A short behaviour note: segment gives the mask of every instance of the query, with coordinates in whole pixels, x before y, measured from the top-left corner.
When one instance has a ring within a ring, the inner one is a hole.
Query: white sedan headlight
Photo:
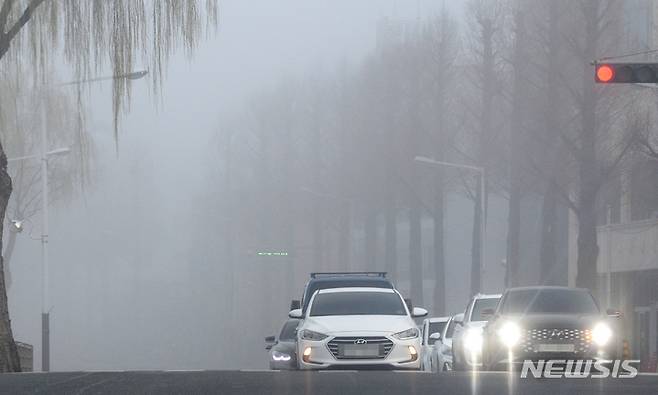
[[[401,340],[405,340],[417,338],[419,337],[419,332],[418,328],[409,328],[409,329],[393,334],[394,337]]]
[[[279,352],[275,350],[275,351],[272,352],[272,359],[275,361],[289,361],[291,360],[291,356],[288,354]]]
[[[483,343],[483,332],[482,328],[468,328],[465,333],[463,340],[465,349],[470,352],[481,352]]]
[[[511,322],[505,322],[498,331],[498,335],[500,340],[506,347],[510,348],[518,344],[521,338],[521,329],[517,323]]]
[[[319,341],[323,340],[329,336],[327,335],[306,329],[305,329],[300,332],[300,338],[304,340]]]
[[[592,331],[592,340],[599,346],[605,346],[610,340],[613,334],[611,328],[605,323],[601,322],[601,323],[596,324]]]

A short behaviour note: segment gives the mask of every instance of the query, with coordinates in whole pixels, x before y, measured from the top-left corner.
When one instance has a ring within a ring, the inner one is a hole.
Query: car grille
[[[590,350],[591,342],[591,330],[587,329],[557,328],[542,328],[540,329],[528,329],[525,333],[521,343],[524,352],[536,352],[535,345],[549,343],[574,344],[574,353],[585,353]]]
[[[336,337],[327,343],[328,348],[332,355],[337,359],[383,359],[387,357],[393,346],[393,342],[389,339],[385,337]],[[376,344],[379,346],[379,352],[377,356],[367,357],[353,357],[340,355],[340,345],[354,345],[357,340],[364,339],[369,345]]]

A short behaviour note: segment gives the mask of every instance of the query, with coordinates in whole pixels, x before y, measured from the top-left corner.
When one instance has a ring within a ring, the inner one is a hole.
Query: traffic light
[[[595,81],[598,83],[658,83],[658,63],[595,63]]]

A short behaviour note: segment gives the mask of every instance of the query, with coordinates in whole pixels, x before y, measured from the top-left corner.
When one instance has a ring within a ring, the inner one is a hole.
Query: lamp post
[[[473,166],[455,163],[440,161],[421,156],[416,156],[414,159],[415,161],[432,165],[463,169],[473,171],[479,174],[479,209],[480,213],[479,242],[480,254],[479,267],[477,273],[472,273],[471,278],[477,275],[477,279],[471,286],[472,292],[480,292],[481,288],[481,271],[484,266],[485,258],[485,244],[486,224],[484,218],[486,210],[486,201],[485,197],[486,189],[486,171],[484,167]]]
[[[48,157],[55,155],[65,154],[70,151],[69,148],[60,148],[48,152],[47,130],[48,128],[48,113],[47,109],[48,103],[47,96],[44,89],[41,94],[40,127],[41,141],[39,154],[13,158],[7,161],[11,162],[36,158],[38,157],[41,161],[41,196],[42,212],[41,233],[40,237],[41,243],[42,283],[42,307],[41,311],[42,331],[42,371],[46,372],[50,371],[50,319],[49,315],[50,311],[49,300],[49,266],[48,243],[49,231],[48,198]],[[113,76],[96,78],[69,82],[57,85],[59,86],[76,85],[97,81],[107,80],[126,79],[134,80],[144,77],[149,71],[143,70]]]

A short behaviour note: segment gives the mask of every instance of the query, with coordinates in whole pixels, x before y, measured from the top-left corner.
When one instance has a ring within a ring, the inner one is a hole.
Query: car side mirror
[[[463,314],[459,314],[455,316],[454,315],[453,321],[458,325],[463,325],[463,322],[464,318]]]
[[[438,332],[434,332],[436,333],[432,333],[429,337],[430,340],[438,341],[441,340],[441,334]]]
[[[268,336],[266,337],[265,338],[265,342],[270,343],[274,343],[275,341],[275,336]]]
[[[606,311],[607,316],[613,318],[620,318],[623,316],[622,312],[616,309],[608,308]]]
[[[290,306],[290,310],[293,310],[301,308],[301,301],[299,300],[292,300]]]
[[[270,351],[272,349],[273,345],[271,344],[268,345],[264,348],[268,351]]]
[[[418,307],[414,307],[412,310],[412,317],[422,317],[427,316],[428,312],[426,309]]]
[[[289,317],[295,319],[301,319],[303,315],[302,314],[302,310],[299,308],[295,309],[294,309],[289,312]]]
[[[482,310],[481,315],[484,317],[491,317],[495,314],[495,310],[491,308],[487,308]]]

